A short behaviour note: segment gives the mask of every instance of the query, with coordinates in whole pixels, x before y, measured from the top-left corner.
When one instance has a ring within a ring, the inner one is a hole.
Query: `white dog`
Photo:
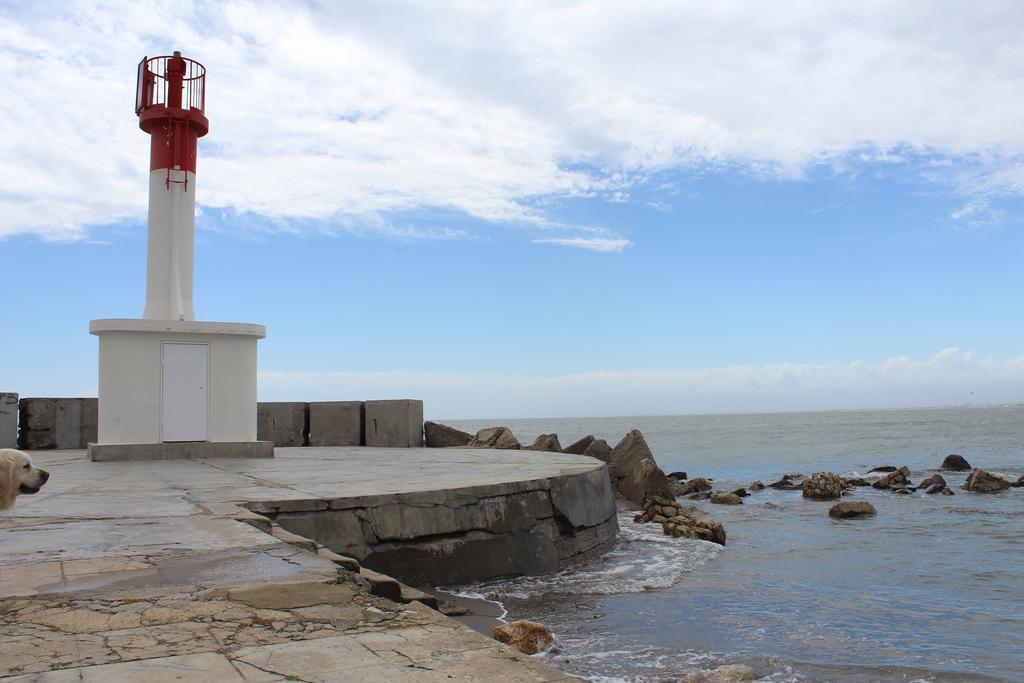
[[[13,449],[0,449],[0,511],[10,509],[15,503],[16,497],[20,494],[35,494],[47,481],[50,474],[46,471],[35,467],[29,456],[21,451]]]

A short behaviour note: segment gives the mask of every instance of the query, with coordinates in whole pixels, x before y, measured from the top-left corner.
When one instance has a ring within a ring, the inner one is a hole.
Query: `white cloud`
[[[572,238],[560,238],[538,239],[532,241],[537,244],[549,244],[573,247],[594,251],[603,252],[612,252],[619,253],[625,248],[632,245],[631,241],[619,238],[595,237],[576,237]]]
[[[328,400],[415,397],[424,399],[428,416],[456,418],[643,415],[870,408],[886,408],[1020,402],[1024,399],[1024,356],[1006,359],[985,358],[951,347],[926,359],[899,357],[876,363],[858,362],[815,364],[782,363],[756,366],[734,366],[696,370],[593,372],[549,377],[419,372],[348,372],[299,373],[271,371],[260,373],[261,400]]]
[[[900,163],[912,154],[977,159],[981,182],[1023,192],[1018,114],[1024,107],[1019,74],[1024,55],[1017,29],[1024,20],[1024,6],[1014,1],[984,4],[826,2],[822,3],[621,3],[597,0],[584,3],[330,3],[316,11],[300,3],[44,2],[0,7],[0,121],[0,237],[26,231],[57,239],[82,237],[87,226],[144,217],[147,137],[136,128],[132,108],[135,64],[141,56],[178,48],[208,65],[211,132],[200,151],[200,201],[207,207],[247,211],[274,219],[327,219],[340,215],[359,219],[397,210],[439,206],[495,222],[547,223],[536,197],[604,196],[625,199],[629,186],[664,168],[708,166],[798,176],[808,164],[851,157]]]

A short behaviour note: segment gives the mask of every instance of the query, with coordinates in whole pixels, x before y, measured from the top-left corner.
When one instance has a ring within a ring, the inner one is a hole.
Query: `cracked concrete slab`
[[[417,506],[444,508],[439,519],[457,529],[512,529],[552,515],[549,480],[570,473],[601,479],[603,464],[582,456],[526,452],[352,447],[278,449],[275,460],[235,459],[92,463],[83,451],[39,451],[32,454],[37,464],[51,471],[51,480],[39,495],[20,498],[15,508],[0,515],[0,681],[64,682],[69,681],[343,681],[358,669],[360,680],[562,680],[561,673],[476,633],[418,603],[400,604],[370,593],[370,584],[348,569],[359,565],[282,530],[259,512],[355,514],[367,506],[392,505],[380,513],[381,528],[400,538],[435,529],[409,512]],[[588,520],[601,511],[591,500],[583,514],[568,516]],[[499,503],[504,495],[517,501],[512,508]]]

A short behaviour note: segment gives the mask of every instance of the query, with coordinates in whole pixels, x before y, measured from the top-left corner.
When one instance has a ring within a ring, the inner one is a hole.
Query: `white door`
[[[163,342],[162,347],[161,378],[161,438],[162,442],[203,441],[208,440],[208,366],[209,346],[205,344]]]

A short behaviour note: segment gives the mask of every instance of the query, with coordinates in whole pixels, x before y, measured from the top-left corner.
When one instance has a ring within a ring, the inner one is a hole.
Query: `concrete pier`
[[[562,680],[563,674],[475,633],[415,601],[402,604],[381,597],[381,578],[333,551],[355,555],[369,566],[395,568],[416,579],[415,567],[427,565],[428,544],[447,538],[449,545],[432,551],[469,565],[478,539],[498,540],[509,553],[548,558],[532,570],[544,571],[601,551],[614,535],[615,513],[605,464],[589,458],[563,454],[459,449],[284,448],[272,459],[193,459],[150,462],[89,462],[83,450],[34,452],[36,463],[52,472],[50,481],[38,495],[20,497],[15,508],[0,515],[0,681],[161,680],[172,671],[180,681],[363,680]],[[322,533],[324,522],[344,519],[359,521],[361,541],[342,548],[323,547],[340,540]],[[488,575],[510,570],[484,561],[476,563]],[[410,592],[391,586],[393,596]]]

